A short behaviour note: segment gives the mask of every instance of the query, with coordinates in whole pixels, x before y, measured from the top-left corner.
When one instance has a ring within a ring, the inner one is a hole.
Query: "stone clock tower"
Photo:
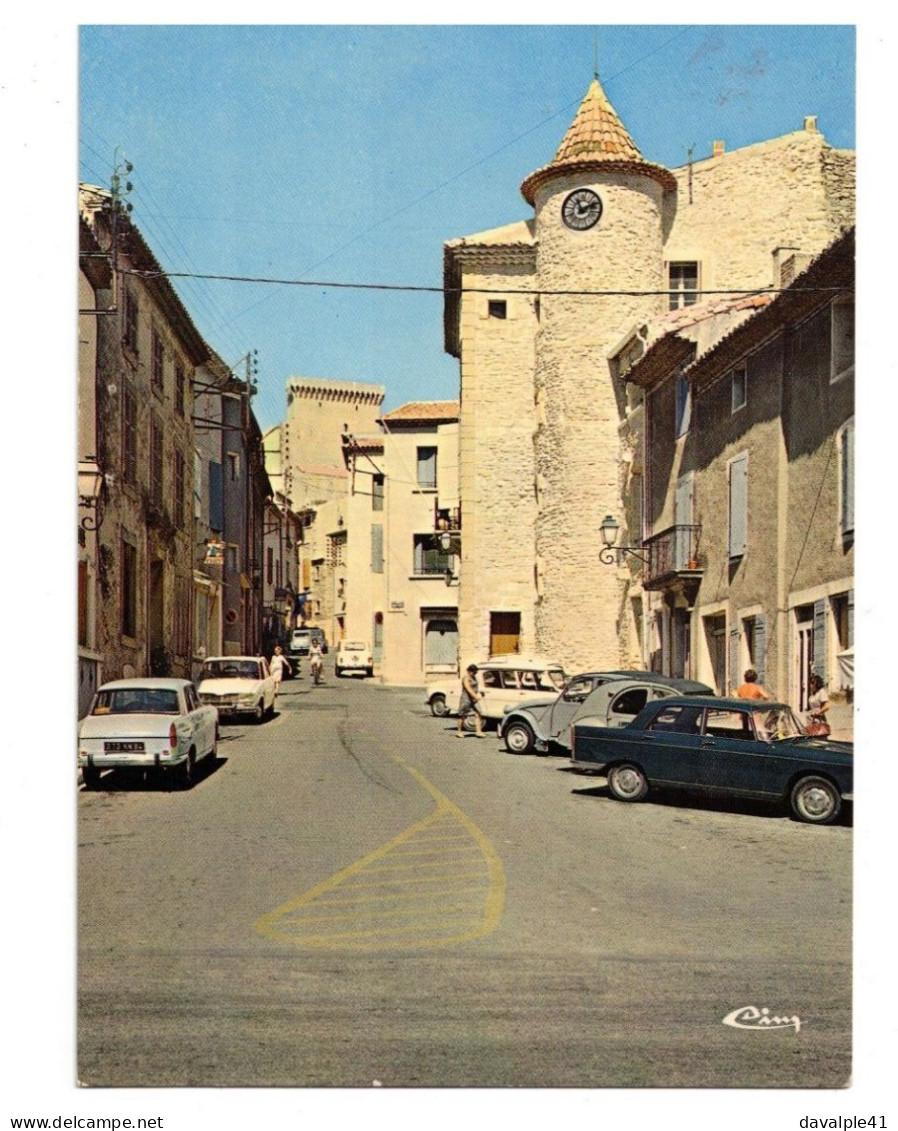
[[[608,354],[627,332],[665,308],[660,293],[665,287],[664,260],[665,195],[676,191],[677,181],[668,169],[645,162],[595,79],[552,162],[528,176],[520,190],[535,210],[536,288],[539,295],[539,324],[535,347],[536,429],[534,439],[536,490],[535,545],[537,561],[536,641],[540,652],[567,657],[569,664],[616,667],[621,665],[620,629],[625,573],[598,563],[599,526],[606,513],[622,518],[623,467],[620,454],[620,428],[623,393],[609,367]],[[629,532],[631,541],[640,537],[639,530]]]

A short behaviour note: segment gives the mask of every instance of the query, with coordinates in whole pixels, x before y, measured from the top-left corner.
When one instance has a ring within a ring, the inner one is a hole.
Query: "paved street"
[[[223,724],[218,760],[187,793],[109,779],[109,790],[79,794],[79,1077],[86,1085],[479,1086],[840,1086],[850,1076],[850,994],[851,826],[803,826],[766,807],[670,798],[629,806],[609,799],[602,779],[575,774],[563,758],[512,757],[494,737],[456,739],[454,720],[432,719],[417,692],[384,689],[370,681],[335,679],[328,661],[326,684],[312,688],[308,677],[284,684],[274,719],[260,725]],[[800,1026],[762,1031],[729,1027],[723,1017],[747,1005],[800,1020]]]

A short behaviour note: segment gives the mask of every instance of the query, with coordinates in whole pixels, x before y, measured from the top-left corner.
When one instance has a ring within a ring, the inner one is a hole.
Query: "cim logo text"
[[[760,1009],[752,1005],[737,1008],[728,1014],[723,1020],[723,1024],[740,1029],[763,1030],[769,1031],[787,1029],[793,1029],[797,1034],[800,1030],[801,1024],[800,1018],[796,1015],[788,1016],[771,1015],[770,1010],[765,1007]]]

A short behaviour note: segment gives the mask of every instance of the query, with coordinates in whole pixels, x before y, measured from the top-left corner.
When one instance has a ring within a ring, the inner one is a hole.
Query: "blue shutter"
[[[729,693],[734,695],[736,690],[742,682],[741,676],[742,674],[739,670],[739,654],[740,632],[738,627],[730,628],[729,639]]]
[[[375,573],[383,573],[383,528],[382,524],[372,524],[371,529],[371,570]]]
[[[741,557],[745,552],[747,544],[747,472],[748,454],[744,453],[732,460],[729,466],[729,558]]]
[[[222,467],[221,463],[210,461],[209,466],[209,522],[212,529],[220,532],[224,530],[224,514],[223,481]]]
[[[813,636],[814,646],[814,656],[812,670],[825,682],[827,678],[826,649],[826,602],[824,598],[814,602]]]
[[[754,619],[754,665],[758,675],[758,682],[763,685],[765,681],[766,661],[766,618],[764,614],[757,614]]]

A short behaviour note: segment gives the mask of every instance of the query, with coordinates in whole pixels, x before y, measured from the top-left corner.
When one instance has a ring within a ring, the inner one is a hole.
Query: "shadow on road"
[[[207,757],[196,763],[194,780],[187,790],[180,786],[174,778],[164,771],[156,771],[152,769],[114,769],[103,772],[97,789],[89,790],[81,783],[80,792],[100,793],[105,792],[185,792],[200,786],[226,764],[228,759],[219,755],[213,758]]]
[[[727,813],[771,819],[781,819],[788,814],[788,806],[774,802],[721,795],[713,797],[674,788],[653,787],[648,798],[638,804],[674,808]],[[571,789],[574,795],[597,798],[611,801],[616,805],[624,804],[612,796],[600,775],[592,775],[603,783]],[[843,802],[842,811],[833,826],[853,827],[853,803]],[[587,776],[573,767],[558,767],[559,771]]]

